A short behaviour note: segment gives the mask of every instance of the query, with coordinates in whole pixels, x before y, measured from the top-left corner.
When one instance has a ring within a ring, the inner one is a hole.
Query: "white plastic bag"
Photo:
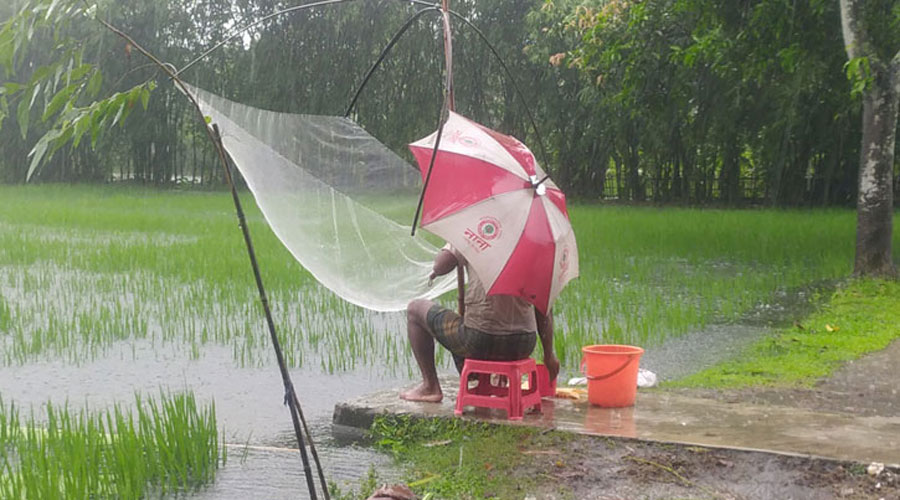
[[[656,386],[658,382],[657,376],[654,372],[644,369],[639,369],[637,379],[637,386],[640,388],[647,388]]]

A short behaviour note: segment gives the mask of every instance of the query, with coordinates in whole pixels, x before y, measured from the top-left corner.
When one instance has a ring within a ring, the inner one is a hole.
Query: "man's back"
[[[487,295],[482,282],[472,270],[470,266],[466,265],[468,280],[465,296],[466,311],[464,322],[466,327],[473,328],[487,333],[498,334],[508,334],[528,332],[535,332],[537,328],[533,306],[520,297],[507,295]]]

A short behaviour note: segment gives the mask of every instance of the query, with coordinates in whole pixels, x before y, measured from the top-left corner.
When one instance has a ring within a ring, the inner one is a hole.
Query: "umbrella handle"
[[[464,270],[462,265],[458,264],[457,267],[457,278],[458,300],[458,310],[460,317],[465,317],[465,277]]]

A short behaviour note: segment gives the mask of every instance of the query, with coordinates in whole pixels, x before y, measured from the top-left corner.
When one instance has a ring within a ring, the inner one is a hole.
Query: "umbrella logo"
[[[459,143],[463,145],[464,146],[475,148],[479,146],[479,142],[475,138],[466,136],[460,138]]]
[[[477,228],[479,236],[485,240],[493,240],[499,237],[501,233],[501,226],[499,221],[492,217],[483,217],[480,221]]]
[[[491,247],[490,241],[498,238],[501,234],[501,224],[496,218],[488,216],[482,218],[474,231],[470,228],[466,228],[464,232],[464,236],[469,244],[479,253]]]
[[[453,130],[445,135],[444,139],[452,143],[459,144],[466,147],[475,148],[480,145],[479,141],[475,138],[470,136],[464,136],[463,131],[459,130]]]
[[[569,247],[565,247],[562,252],[559,263],[561,275],[565,275],[569,267],[570,258],[569,256],[570,250],[569,252]]]

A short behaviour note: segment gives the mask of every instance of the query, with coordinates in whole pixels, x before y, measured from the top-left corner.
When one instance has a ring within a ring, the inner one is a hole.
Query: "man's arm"
[[[447,274],[454,270],[458,264],[458,261],[453,251],[447,248],[442,248],[435,257],[433,263],[433,269],[428,280],[432,280],[438,276],[442,276]]]
[[[560,364],[554,352],[553,341],[553,336],[554,332],[553,323],[552,311],[551,309],[546,316],[535,307],[535,315],[538,331],[544,354],[543,361],[547,368],[549,373],[550,381],[555,380],[559,372]]]

